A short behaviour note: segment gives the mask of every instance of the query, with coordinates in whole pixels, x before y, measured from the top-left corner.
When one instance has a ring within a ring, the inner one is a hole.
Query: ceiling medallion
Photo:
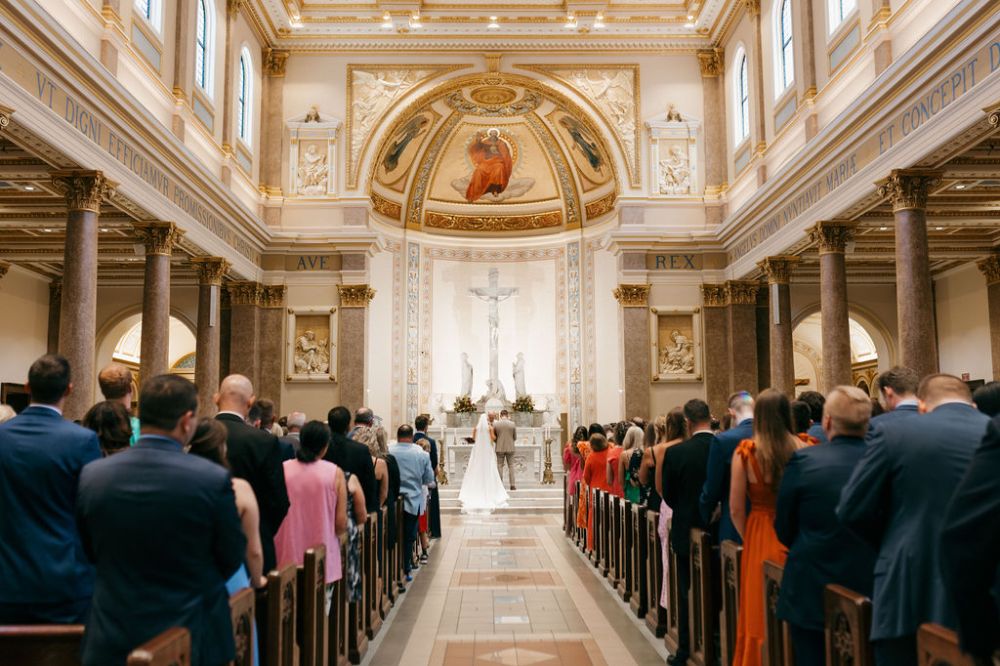
[[[469,94],[472,99],[481,104],[493,106],[507,104],[513,101],[517,98],[517,91],[509,88],[497,86],[483,86],[471,90]]]

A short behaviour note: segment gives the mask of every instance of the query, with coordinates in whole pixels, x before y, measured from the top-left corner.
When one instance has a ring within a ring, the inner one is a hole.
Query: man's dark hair
[[[300,446],[297,456],[298,460],[307,463],[311,463],[317,460],[323,451],[323,449],[329,445],[331,437],[330,429],[327,425],[317,420],[313,420],[304,425],[300,434]]]
[[[880,393],[884,393],[886,388],[891,388],[898,396],[912,395],[916,394],[920,384],[920,378],[916,371],[904,366],[896,366],[882,373],[876,378],[876,386]]]
[[[351,415],[349,410],[344,406],[337,406],[330,410],[328,414],[328,423],[332,433],[342,435],[347,433],[351,422]]]
[[[992,417],[1000,413],[1000,381],[992,381],[976,389],[973,395],[973,401],[980,412]]]
[[[355,411],[354,420],[355,424],[372,424],[374,417],[374,413],[370,408],[362,407]]]
[[[412,439],[414,432],[412,427],[408,424],[404,424],[399,426],[397,430],[397,441],[403,441]]]
[[[104,454],[108,455],[128,448],[132,435],[129,411],[118,401],[105,400],[96,404],[82,417],[81,425],[97,433],[100,446]]]
[[[796,433],[804,433],[808,431],[810,427],[812,419],[812,408],[809,404],[802,400],[796,400],[791,403],[792,417]]]
[[[822,423],[823,411],[826,399],[822,394],[816,391],[805,391],[799,395],[798,400],[808,405],[810,409],[810,418],[813,423]]]
[[[255,403],[249,408],[246,422],[252,425],[260,420],[263,426],[262,416],[263,414],[263,409],[259,403]]]
[[[70,367],[68,360],[62,356],[53,354],[40,357],[31,365],[28,374],[28,382],[32,402],[49,405],[57,403],[66,395],[71,380]]]
[[[593,423],[589,426],[588,433],[591,436],[595,434],[605,435],[605,427],[598,423]]]
[[[509,412],[505,409],[504,409],[500,411],[500,416],[503,417],[507,417],[509,414]]]
[[[685,403],[683,410],[685,418],[692,423],[696,424],[709,422],[711,419],[711,412],[708,404],[703,400],[695,398]]]
[[[273,401],[268,399],[260,399],[255,402],[255,407],[259,407],[260,411],[260,418],[261,422],[260,427],[263,429],[270,429],[274,422],[275,418],[275,405]]]
[[[422,414],[416,417],[414,424],[417,431],[424,431],[427,429],[430,420],[428,415]]]
[[[198,402],[197,390],[194,384],[188,380],[177,375],[166,374],[153,377],[144,382],[141,389],[139,418],[141,426],[148,426],[167,431],[173,430],[182,416],[188,412],[197,412]]]

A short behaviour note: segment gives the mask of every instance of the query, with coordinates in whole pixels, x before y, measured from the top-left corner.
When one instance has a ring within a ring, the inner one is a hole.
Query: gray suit
[[[506,462],[510,487],[514,489],[515,483],[513,461],[515,449],[515,443],[517,438],[515,425],[511,420],[502,418],[495,421],[493,425],[496,436],[496,442],[495,449],[497,460],[498,471],[502,479],[504,463]]]

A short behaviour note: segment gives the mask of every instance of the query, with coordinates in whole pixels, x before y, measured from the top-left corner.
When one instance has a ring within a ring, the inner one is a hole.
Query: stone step
[[[507,507],[500,509],[495,513],[560,513],[563,508],[563,491],[561,486],[555,485],[522,488],[509,492],[510,498]],[[461,512],[461,504],[459,500],[460,486],[444,486],[439,489],[440,504],[442,513],[454,514]]]

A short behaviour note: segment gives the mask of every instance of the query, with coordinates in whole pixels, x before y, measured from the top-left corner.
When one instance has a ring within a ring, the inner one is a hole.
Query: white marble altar
[[[558,427],[546,426],[531,428],[518,428],[515,448],[514,463],[518,487],[541,485],[545,469],[545,442],[549,439],[552,464],[552,471],[557,483],[561,483],[561,476],[563,472],[562,458],[561,431]],[[460,486],[471,453],[472,444],[466,440],[474,437],[474,427],[455,428],[440,426],[428,427],[428,434],[438,442],[440,464],[444,465],[447,474],[449,486]]]

